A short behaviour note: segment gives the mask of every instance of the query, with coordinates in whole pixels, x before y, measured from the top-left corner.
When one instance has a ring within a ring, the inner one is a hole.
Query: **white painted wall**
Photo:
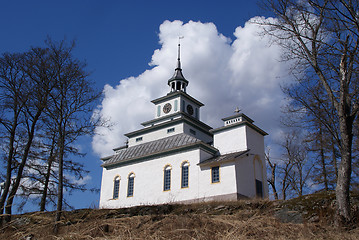
[[[197,165],[201,158],[206,159],[213,156],[203,150],[197,149],[181,153],[170,156],[166,156],[156,159],[108,170],[104,169],[103,172],[100,199],[100,208],[116,208],[140,205],[169,203],[173,202],[208,198],[220,195],[233,194],[237,192],[236,182],[235,165],[232,163],[220,164],[220,183],[211,184],[211,168],[207,167],[201,168]],[[181,189],[181,165],[184,161],[189,161],[189,187]],[[163,187],[164,167],[168,164],[172,165],[171,178],[171,191],[163,191]],[[127,192],[128,176],[132,171],[135,175],[134,186],[134,197],[127,197]],[[116,176],[120,176],[120,187],[118,199],[112,199],[113,193],[113,181]]]
[[[206,143],[213,142],[213,137],[205,133],[201,130],[198,128],[196,128],[186,123],[184,123],[183,132],[189,135],[197,138]],[[191,133],[190,129],[193,129],[196,133],[195,135]]]
[[[184,132],[183,127],[183,123],[179,123],[170,127],[164,128],[163,128],[140,135],[128,139],[128,146],[130,147],[145,143],[161,139],[163,138],[172,136]],[[172,128],[175,128],[175,131],[170,133],[167,133],[167,130]],[[135,142],[138,137],[142,137],[142,141]]]
[[[235,127],[223,130],[224,131],[216,132],[214,135],[214,148],[215,146],[219,150],[222,155],[227,153],[239,151],[247,150],[246,125],[241,125]]]
[[[231,194],[235,194],[237,192],[236,189],[235,168],[233,163],[225,163],[219,165],[220,177],[220,183],[211,183],[211,166],[202,167],[200,170],[199,187],[200,185],[199,192],[199,196],[202,198],[208,198],[216,196]],[[215,163],[213,166],[217,166]]]
[[[180,106],[181,102],[180,100],[180,96],[177,97],[172,99],[162,102],[155,105],[155,109],[154,113],[155,118],[159,118],[168,115],[181,111],[181,107]],[[166,103],[170,103],[172,106],[171,111],[167,113],[164,113],[163,111],[163,107]],[[175,100],[177,100],[177,110],[175,110]],[[160,115],[158,115],[158,106],[160,106]]]
[[[185,133],[191,136],[193,136],[201,140],[206,143],[214,141],[213,140],[213,138],[198,128],[193,127],[186,123],[183,122],[166,128],[163,128],[140,135],[128,139],[128,147],[130,147],[149,142],[168,137],[178,134],[183,133]],[[167,133],[167,129],[175,128],[175,132]],[[194,135],[190,132],[190,128],[196,131],[196,135]],[[136,142],[137,137],[142,137],[142,141],[140,141]]]
[[[251,128],[250,127],[246,127],[247,143],[247,147],[252,150],[250,151],[255,154],[258,154],[264,157],[264,136]]]
[[[168,156],[155,159],[109,170],[104,169],[102,180],[100,208],[113,208],[124,207],[147,204],[158,204],[192,199],[198,196],[198,177],[199,172],[197,171],[200,153],[199,149]],[[181,163],[186,160],[189,162],[189,188],[181,189]],[[168,164],[172,165],[171,178],[171,190],[164,192],[163,189],[163,173],[164,167]],[[135,176],[134,187],[134,197],[127,197],[127,178],[130,172],[134,172]],[[121,178],[120,184],[119,199],[113,200],[113,179],[119,174]]]
[[[238,160],[237,161],[235,165],[236,171],[235,169],[236,174],[237,192],[242,195],[253,198],[254,196],[255,198],[255,184],[253,168],[253,156],[249,155]]]

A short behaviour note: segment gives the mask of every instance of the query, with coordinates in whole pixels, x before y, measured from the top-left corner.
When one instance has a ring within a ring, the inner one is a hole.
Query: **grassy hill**
[[[359,219],[359,196],[352,197],[353,209],[355,215],[352,227],[344,231],[336,229],[333,225],[333,218],[335,203],[333,193],[319,193],[285,201],[271,201],[245,200],[234,202],[217,202],[201,203],[188,205],[170,204],[155,206],[143,206],[120,209],[83,209],[64,212],[59,232],[56,236],[52,234],[54,212],[47,212],[43,213],[37,212],[15,216],[13,221],[0,229],[0,239],[101,239],[359,239],[359,226],[356,220]]]

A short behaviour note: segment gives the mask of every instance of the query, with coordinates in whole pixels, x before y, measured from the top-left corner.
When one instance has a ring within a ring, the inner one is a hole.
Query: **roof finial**
[[[182,73],[180,58],[180,40],[184,38],[183,36],[179,36],[178,39],[178,50],[177,67],[176,67],[174,75],[168,80],[168,85],[170,86],[171,92],[180,91],[186,92],[186,87],[188,86],[188,82],[184,77]]]
[[[241,110],[237,107],[236,108],[234,112],[238,114]]]
[[[184,38],[183,36],[179,36],[178,39],[179,37],[178,42],[178,56],[177,61],[178,59],[177,64],[177,68],[175,69],[181,69],[180,56],[180,40]]]

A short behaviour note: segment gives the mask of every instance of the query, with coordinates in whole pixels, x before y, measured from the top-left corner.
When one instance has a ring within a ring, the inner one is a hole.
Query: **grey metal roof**
[[[198,165],[204,165],[217,163],[226,162],[230,161],[235,160],[241,156],[242,156],[250,151],[249,149],[247,150],[241,151],[227,154],[221,155],[211,158],[210,158],[199,163]]]
[[[175,135],[169,137],[149,142],[134,146],[120,151],[116,154],[109,158],[105,158],[102,166],[105,167],[117,164],[124,163],[134,160],[146,157],[150,157],[154,155],[189,146],[196,144],[201,144],[209,149],[213,152],[218,151],[211,146],[192,136],[182,133]]]

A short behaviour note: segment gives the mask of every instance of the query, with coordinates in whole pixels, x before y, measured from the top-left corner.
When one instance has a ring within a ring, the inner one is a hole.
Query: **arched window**
[[[118,176],[117,175],[114,179],[113,195],[113,199],[118,199],[119,195],[119,189],[120,181],[120,177]]]
[[[134,193],[134,177],[135,177],[134,173],[130,173],[128,177],[128,184],[127,193],[127,197],[132,197]]]
[[[189,184],[188,185],[189,169],[189,165],[188,161],[184,161],[181,166],[181,188],[188,188]]]
[[[164,169],[164,183],[163,190],[165,191],[169,191],[171,187],[171,167],[170,165],[166,165]]]

